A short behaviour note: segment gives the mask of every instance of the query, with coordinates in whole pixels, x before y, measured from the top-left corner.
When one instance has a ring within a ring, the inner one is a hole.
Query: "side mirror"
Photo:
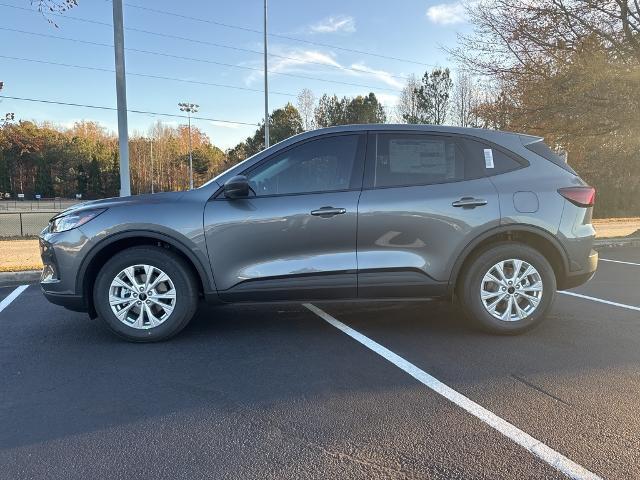
[[[247,177],[243,175],[238,175],[229,179],[224,185],[224,193],[225,197],[231,199],[248,197],[250,188]]]

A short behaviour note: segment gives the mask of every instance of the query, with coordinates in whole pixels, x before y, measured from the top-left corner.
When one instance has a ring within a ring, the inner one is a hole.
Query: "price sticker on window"
[[[494,162],[492,149],[484,149],[485,168],[489,169],[493,169],[494,167]]]

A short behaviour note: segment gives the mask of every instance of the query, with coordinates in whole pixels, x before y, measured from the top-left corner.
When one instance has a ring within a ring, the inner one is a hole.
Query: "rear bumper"
[[[562,290],[576,287],[585,283],[593,277],[597,268],[599,255],[596,250],[591,249],[584,268],[578,271],[570,272],[557,287]]]

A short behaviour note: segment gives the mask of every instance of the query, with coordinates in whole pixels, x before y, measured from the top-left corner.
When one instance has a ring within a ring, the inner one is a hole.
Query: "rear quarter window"
[[[493,160],[494,168],[485,168],[487,176],[495,175],[512,171],[516,170],[523,167],[524,165],[502,151],[495,149],[491,149],[492,151]]]
[[[474,164],[475,168],[482,171],[482,176],[491,176],[509,172],[522,168],[526,166],[523,162],[517,160],[504,151],[487,144],[474,140],[466,139],[462,141],[465,145],[466,156],[471,160],[468,163]]]

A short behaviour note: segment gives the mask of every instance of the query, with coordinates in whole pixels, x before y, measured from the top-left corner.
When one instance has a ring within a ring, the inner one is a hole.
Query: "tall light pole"
[[[192,153],[191,130],[191,121],[190,119],[191,113],[197,113],[199,106],[200,105],[184,102],[177,104],[182,112],[187,112],[188,118],[188,130],[189,152],[189,175],[190,189],[193,189],[193,176]]]
[[[264,92],[265,112],[264,116],[265,126],[265,148],[268,148],[270,144],[269,135],[269,117],[268,94],[268,66],[267,53],[268,49],[267,44],[267,0],[264,0]]]
[[[120,163],[120,196],[131,196],[130,187],[129,157],[128,140],[128,132],[127,109],[124,46],[123,11],[122,0],[113,0],[113,17],[116,87],[119,143]]]

